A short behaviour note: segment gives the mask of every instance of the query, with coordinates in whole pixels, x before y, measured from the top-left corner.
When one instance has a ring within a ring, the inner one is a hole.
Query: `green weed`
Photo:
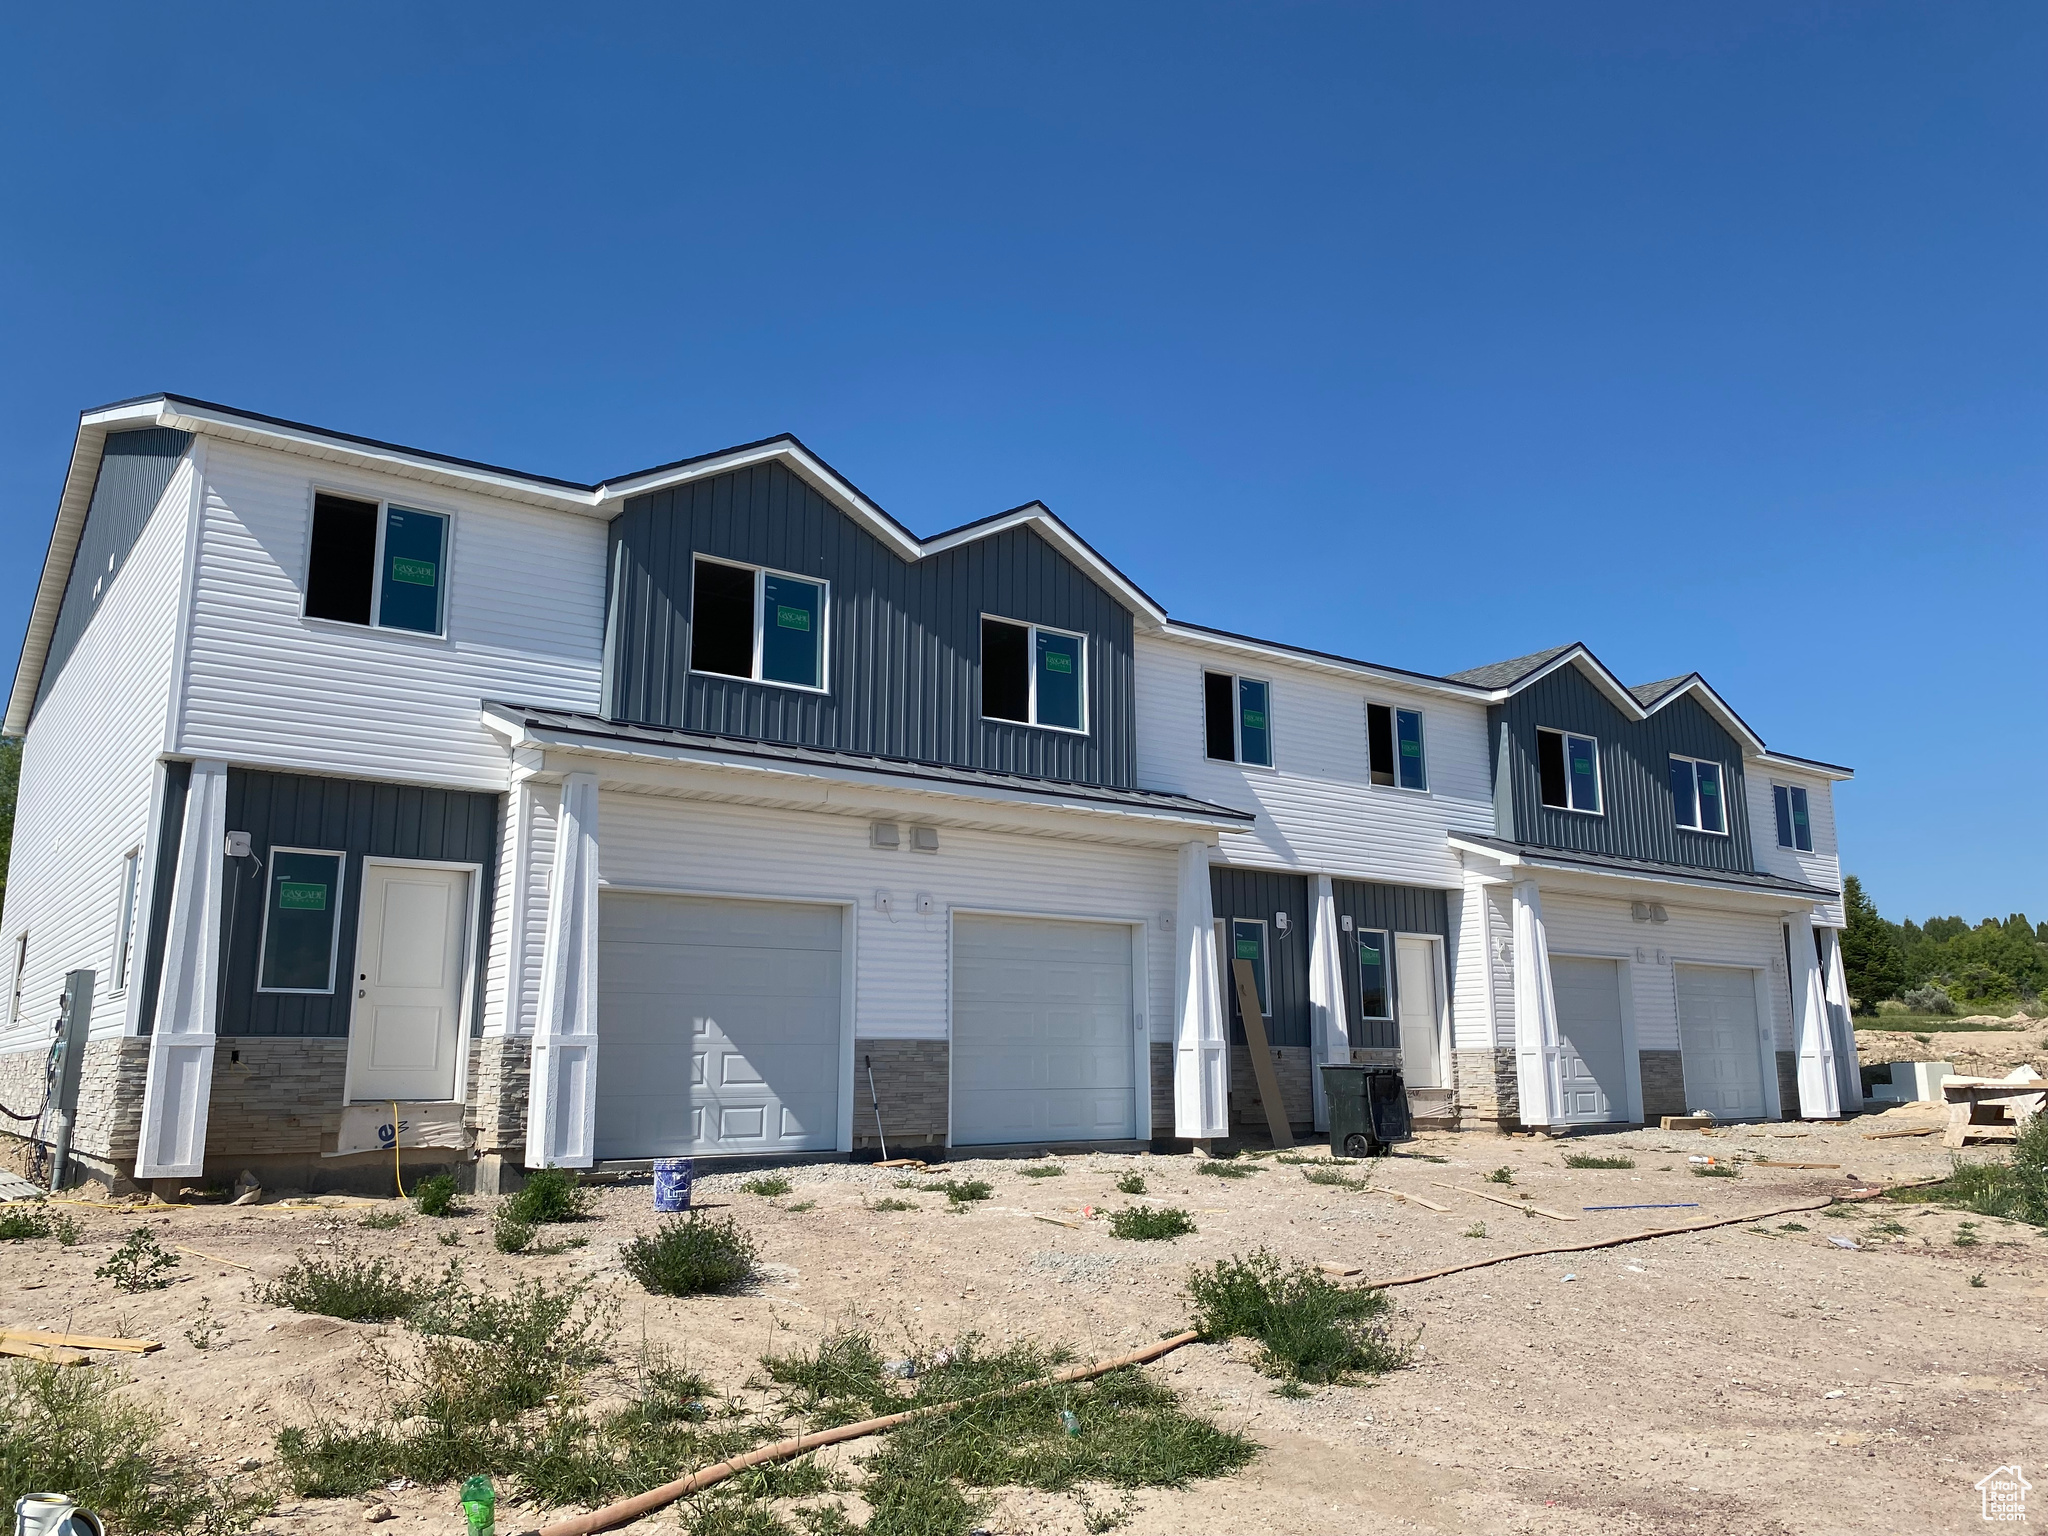
[[[1987,1282],[1982,1274],[1978,1273],[1970,1276],[1967,1283],[1973,1288],[1984,1288]]]
[[[1174,1207],[1155,1208],[1133,1206],[1109,1213],[1108,1219],[1113,1237],[1130,1240],[1168,1240],[1195,1233],[1196,1228],[1191,1216],[1185,1209]]]
[[[256,1299],[268,1305],[355,1322],[389,1322],[408,1315],[431,1290],[430,1283],[382,1256],[371,1256],[348,1244],[338,1244],[330,1253],[295,1255],[295,1262],[280,1275],[255,1289]]]
[[[590,1196],[580,1186],[573,1172],[561,1168],[545,1167],[528,1173],[524,1187],[506,1199],[500,1208],[515,1221],[531,1225],[563,1223],[582,1219],[586,1215]]]
[[[1288,1264],[1264,1248],[1244,1259],[1217,1260],[1211,1268],[1191,1270],[1186,1291],[1196,1311],[1196,1325],[1208,1338],[1252,1337],[1264,1345],[1263,1369],[1273,1375],[1316,1383],[1333,1382],[1355,1374],[1377,1374],[1406,1364],[1411,1347],[1393,1341],[1387,1325],[1392,1303],[1382,1290],[1341,1288],[1305,1264]]]
[[[1345,1188],[1352,1190],[1364,1190],[1371,1186],[1368,1178],[1349,1175],[1339,1169],[1326,1167],[1303,1168],[1304,1179],[1313,1184]]]
[[[1609,1156],[1567,1153],[1563,1160],[1565,1167],[1573,1169],[1633,1169],[1636,1165],[1633,1159],[1625,1156]]]
[[[169,1455],[157,1442],[166,1420],[157,1409],[122,1392],[123,1377],[105,1369],[60,1368],[43,1362],[0,1360],[0,1503],[10,1508],[19,1497],[34,1491],[62,1490],[126,1536],[147,1536],[197,1530],[209,1536],[245,1529],[273,1503],[268,1491],[242,1489],[231,1480],[209,1481],[193,1463]]]
[[[494,1216],[492,1234],[494,1248],[501,1253],[513,1254],[529,1251],[536,1235],[534,1225],[513,1215],[509,1208],[501,1206]]]
[[[756,1271],[756,1249],[734,1219],[710,1220],[693,1213],[669,1219],[652,1233],[636,1237],[622,1249],[621,1260],[628,1273],[651,1293],[680,1296],[733,1290],[752,1279]]]
[[[358,1224],[363,1228],[382,1231],[396,1229],[404,1223],[405,1217],[401,1212],[394,1210],[373,1212],[363,1216]]]
[[[1487,1181],[1510,1186],[1514,1184],[1512,1169],[1505,1165],[1494,1170],[1486,1176]]]
[[[1691,1171],[1694,1176],[1724,1178],[1734,1178],[1739,1176],[1739,1170],[1734,1164],[1717,1162],[1713,1164],[1696,1164],[1691,1166]]]
[[[422,1216],[444,1218],[461,1214],[456,1203],[457,1188],[455,1178],[448,1174],[437,1174],[422,1180],[415,1186],[412,1197],[414,1205]]]
[[[1799,1223],[1792,1222],[1780,1223],[1778,1230],[1782,1232],[1805,1232],[1811,1229]]]
[[[1904,1201],[1937,1203],[1983,1215],[2048,1227],[2048,1115],[2034,1115],[2017,1138],[2008,1162],[1967,1162],[1955,1158],[1949,1178],[1940,1185],[1893,1192],[1891,1198]]]
[[[1115,1186],[1118,1191],[1130,1195],[1141,1195],[1146,1193],[1146,1182],[1142,1174],[1134,1172],[1127,1172],[1118,1179]]]
[[[1975,1230],[1977,1223],[1960,1223],[1953,1239],[1954,1246],[1963,1247],[1979,1246],[1980,1240]]]
[[[742,1191],[753,1195],[772,1198],[789,1194],[794,1187],[792,1181],[785,1175],[778,1173],[753,1178],[743,1182],[740,1187]]]
[[[0,1240],[22,1240],[54,1237],[62,1246],[74,1246],[80,1239],[83,1230],[68,1213],[52,1212],[44,1202],[38,1201],[0,1206]]]
[[[988,1200],[993,1196],[994,1190],[992,1185],[982,1180],[949,1180],[913,1186],[923,1192],[944,1193],[953,1204],[958,1205]]]
[[[1252,1176],[1263,1171],[1248,1163],[1234,1160],[1229,1161],[1210,1159],[1198,1164],[1196,1171],[1198,1175],[1229,1179],[1240,1179]]]
[[[884,1212],[907,1211],[919,1209],[915,1202],[889,1197],[867,1202],[866,1208],[871,1211]]]
[[[1483,1222],[1475,1222],[1460,1235],[1469,1238],[1484,1239],[1488,1234]]]
[[[96,1277],[111,1280],[120,1291],[131,1293],[167,1288],[173,1282],[167,1271],[179,1265],[179,1258],[163,1249],[153,1230],[146,1227],[137,1227],[106,1262],[94,1271]]]
[[[1061,1164],[1053,1163],[1021,1168],[1017,1170],[1020,1176],[1038,1179],[1064,1176],[1066,1170]]]

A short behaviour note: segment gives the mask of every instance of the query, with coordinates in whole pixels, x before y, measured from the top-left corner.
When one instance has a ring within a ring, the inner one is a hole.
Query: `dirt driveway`
[[[586,1246],[545,1258],[494,1253],[484,1198],[464,1218],[362,1230],[367,1205],[287,1212],[274,1205],[129,1214],[75,1206],[85,1241],[0,1243],[0,1311],[8,1325],[155,1337],[167,1347],[122,1367],[171,1413],[174,1443],[225,1468],[270,1457],[278,1426],[383,1417],[385,1388],[365,1350],[385,1329],[270,1309],[251,1299],[252,1281],[278,1273],[297,1251],[357,1241],[424,1271],[460,1254],[473,1277],[585,1275],[620,1299],[620,1349],[665,1342],[722,1389],[741,1391],[764,1351],[787,1352],[844,1325],[934,1343],[970,1331],[1068,1344],[1084,1360],[1135,1348],[1184,1322],[1187,1267],[1259,1247],[1384,1279],[1505,1252],[1816,1200],[1860,1183],[1929,1177],[1949,1164],[1934,1138],[1866,1139],[1868,1131],[1914,1121],[1900,1110],[1838,1126],[1738,1126],[1710,1134],[1634,1130],[1558,1141],[1477,1133],[1432,1135],[1373,1167],[1370,1191],[1320,1185],[1266,1157],[1242,1180],[1202,1176],[1196,1158],[1099,1154],[1061,1159],[1062,1177],[1026,1178],[1018,1161],[956,1160],[945,1176],[993,1183],[994,1197],[955,1213],[941,1195],[898,1191],[900,1173],[844,1164],[795,1169],[786,1197],[743,1194],[736,1174],[700,1180],[697,1201],[740,1217],[770,1268],[752,1295],[676,1300],[646,1296],[619,1268],[620,1242],[655,1223],[645,1182],[599,1190]],[[1961,1247],[1956,1213],[1882,1201],[1773,1218],[1717,1231],[1479,1269],[1394,1291],[1404,1332],[1419,1336],[1413,1365],[1371,1383],[1279,1397],[1243,1344],[1188,1346],[1148,1369],[1198,1411],[1257,1440],[1264,1452],[1238,1475],[1136,1496],[1122,1528],[1137,1533],[1333,1532],[1727,1533],[1942,1532],[1981,1529],[1975,1480],[2048,1444],[2048,1233],[1981,1217]],[[182,1252],[178,1284],[126,1297],[91,1273],[140,1219]],[[1199,1232],[1174,1242],[1123,1242],[1081,1211],[1132,1204],[1114,1182],[1135,1169],[1153,1199],[1192,1210]],[[1069,1495],[1011,1493],[987,1519],[990,1532],[1082,1532],[1084,1507]],[[462,1529],[452,1489],[411,1489],[389,1495],[395,1535],[454,1536]],[[360,1502],[286,1499],[258,1529],[297,1536],[364,1529]],[[184,1336],[204,1297],[227,1328],[204,1352]],[[1566,1152],[1632,1157],[1628,1170],[1566,1169]],[[1737,1178],[1695,1177],[1693,1156],[1737,1160]],[[500,1509],[501,1533],[537,1525],[547,1511]],[[1503,1207],[1473,1190],[1546,1207],[1570,1222]],[[1590,1211],[1587,1206],[1698,1202],[1698,1209]],[[869,1210],[884,1195],[917,1203],[909,1212]],[[1387,1194],[1403,1190],[1448,1208],[1440,1212]],[[672,1512],[639,1528],[675,1530]]]

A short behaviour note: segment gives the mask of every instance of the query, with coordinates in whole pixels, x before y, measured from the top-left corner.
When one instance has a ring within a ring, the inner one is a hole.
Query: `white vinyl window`
[[[983,717],[1078,733],[1086,732],[1086,637],[1076,633],[985,615],[981,622],[981,710]]]
[[[125,992],[129,984],[132,968],[133,946],[139,899],[139,874],[141,850],[137,848],[130,851],[122,858],[115,948],[113,957],[111,995],[119,995]]]
[[[1773,784],[1772,788],[1778,846],[1811,853],[1814,847],[1810,816],[1808,791],[1804,787]]]
[[[1372,784],[1418,791],[1428,790],[1422,712],[1387,705],[1367,703],[1369,777]]]
[[[755,566],[698,556],[694,562],[690,625],[690,670],[817,692],[826,692],[827,662],[826,637],[829,583]]]
[[[1270,714],[1270,684],[1265,680],[1213,672],[1204,672],[1205,754],[1212,759],[1264,767],[1274,766]]]
[[[318,490],[314,495],[302,612],[309,618],[435,636],[445,633],[448,562],[452,523],[448,515]]]
[[[1725,803],[1723,765],[1718,762],[1671,756],[1669,774],[1674,804],[1674,819],[1676,827],[1717,835],[1728,835],[1728,821]]]
[[[1596,815],[1602,812],[1601,772],[1597,739],[1590,736],[1540,726],[1537,733],[1539,796],[1543,806]]]
[[[258,992],[271,993],[330,994],[335,990],[335,962],[338,944],[346,855],[340,851],[273,847],[270,853],[258,971]]]

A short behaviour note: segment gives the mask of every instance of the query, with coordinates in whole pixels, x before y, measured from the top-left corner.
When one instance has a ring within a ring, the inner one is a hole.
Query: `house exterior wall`
[[[1446,1002],[1454,1007],[1458,974],[1457,935],[1450,918],[1451,897],[1444,890],[1340,880],[1331,883],[1338,918],[1351,917],[1354,934],[1339,936],[1342,943],[1361,929],[1378,929],[1397,933],[1434,935],[1446,940],[1445,983],[1454,993]],[[1363,1019],[1358,964],[1347,946],[1342,965],[1350,1040],[1354,1049],[1400,1050],[1398,1017],[1383,1021]],[[1398,987],[1394,955],[1386,956],[1391,998]]]
[[[194,575],[187,660],[179,691],[175,752],[263,767],[492,791],[505,789],[508,765],[502,743],[480,723],[479,701],[495,698],[594,712],[600,703],[605,525],[600,521],[340,468],[267,449],[210,441],[206,448],[202,530]],[[315,488],[452,515],[445,638],[305,618],[301,612]]]
[[[1015,528],[915,561],[905,561],[781,464],[769,463],[632,498],[610,527],[606,702],[613,718],[732,736],[1122,787],[1131,786],[1134,754],[1130,612],[1031,529]],[[693,561],[701,553],[830,582],[826,692],[799,690],[688,670]],[[1087,734],[1074,734],[982,718],[979,687],[981,619],[984,614],[1086,633]]]
[[[1262,656],[1254,657],[1188,639],[1140,633],[1136,641],[1139,784],[1257,813],[1250,829],[1224,833],[1220,857],[1232,866],[1312,871],[1394,884],[1456,889],[1462,882],[1462,867],[1446,839],[1451,831],[1491,834],[1495,826],[1484,705],[1432,691]],[[1207,669],[1268,680],[1275,766],[1271,770],[1206,758],[1202,674]],[[1428,789],[1423,793],[1370,784],[1366,734],[1366,704],[1381,703],[1423,711]]]
[[[346,1039],[348,1035],[365,857],[480,864],[479,920],[470,942],[479,949],[473,1023],[481,1017],[497,875],[500,796],[415,785],[229,769],[227,789],[227,824],[252,834],[253,860],[226,860],[218,1035]],[[273,845],[346,853],[338,906],[334,989],[326,994],[261,993],[257,986],[270,851]]]
[[[61,673],[43,696],[25,737],[4,913],[0,912],[0,966],[7,973],[0,999],[0,1053],[25,1049],[39,1058],[51,1037],[66,972],[83,967],[97,972],[91,1027],[95,1039],[134,1031],[155,854],[151,812],[165,737],[186,537],[191,465],[180,463],[72,648]],[[142,849],[133,959],[125,988],[114,977],[125,854]],[[16,940],[26,930],[29,939],[20,1016],[10,1026],[4,1014],[12,989]]]
[[[1751,872],[1750,812],[1741,745],[1691,696],[1677,699],[1644,720],[1630,720],[1574,665],[1565,665],[1489,710],[1489,734],[1497,753],[1504,729],[1514,829],[1510,836],[1521,842],[1574,851],[1735,872]],[[1599,745],[1603,811],[1596,815],[1543,806],[1536,759],[1539,726],[1595,737]],[[1725,837],[1676,827],[1667,761],[1673,753],[1721,763],[1729,830]]]
[[[1842,881],[1837,828],[1832,799],[1832,781],[1822,775],[1805,773],[1771,764],[1752,764],[1748,775],[1749,815],[1757,870],[1833,890],[1841,890]],[[1778,846],[1772,785],[1798,786],[1807,790],[1814,847],[1810,853]],[[1816,904],[1816,924],[1841,928],[1846,922],[1841,901]]]

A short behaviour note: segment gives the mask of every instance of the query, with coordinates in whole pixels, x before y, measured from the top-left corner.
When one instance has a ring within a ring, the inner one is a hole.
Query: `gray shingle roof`
[[[1640,704],[1647,708],[1696,675],[1690,673],[1684,675],[1646,684],[1632,686],[1628,690]]]
[[[500,718],[519,721],[524,728],[612,743],[629,752],[635,744],[710,752],[726,758],[747,758],[856,771],[906,780],[1003,790],[1070,804],[1120,806],[1135,810],[1191,815],[1206,820],[1255,821],[1255,814],[1169,792],[1105,786],[765,741],[613,720],[591,714],[487,700],[483,707]]]
[[[1447,680],[1487,688],[1507,687],[1573,648],[1577,642],[1447,675]]]

